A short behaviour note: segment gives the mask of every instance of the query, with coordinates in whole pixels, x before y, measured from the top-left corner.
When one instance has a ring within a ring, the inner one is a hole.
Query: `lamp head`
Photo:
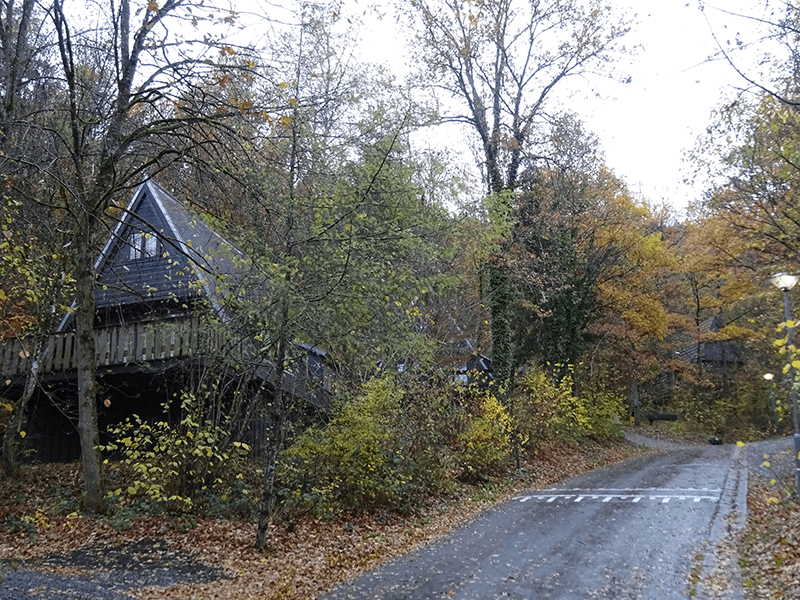
[[[797,276],[785,273],[779,273],[770,278],[770,282],[775,286],[785,292],[791,290],[797,283],[800,278]]]

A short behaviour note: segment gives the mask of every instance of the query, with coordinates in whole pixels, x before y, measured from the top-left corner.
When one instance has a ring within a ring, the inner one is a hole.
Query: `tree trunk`
[[[287,343],[287,337],[285,326],[288,320],[288,302],[284,302],[282,313],[283,324],[278,344],[278,351],[275,363],[276,375],[275,390],[270,408],[272,425],[272,430],[265,468],[264,488],[262,494],[256,542],[255,546],[257,550],[264,551],[266,547],[268,527],[271,519],[274,502],[274,484],[277,459],[283,439],[284,416],[283,395],[283,375],[286,361]]]
[[[490,265],[489,285],[491,320],[493,373],[494,379],[498,386],[502,386],[508,382],[511,376],[513,359],[512,352],[510,317],[510,303],[511,287],[507,272],[504,266]]]
[[[638,390],[638,383],[636,379],[632,377],[629,384],[629,404],[631,412],[634,418],[634,423],[636,426],[640,426],[640,404]]]
[[[85,508],[91,512],[97,512],[101,507],[103,496],[103,486],[99,442],[99,435],[96,396],[96,376],[94,318],[95,309],[94,286],[94,274],[88,233],[78,237],[78,252],[76,270],[76,310],[75,314],[78,394],[78,429],[81,452],[84,486],[86,492]]]
[[[11,478],[15,476],[18,466],[17,458],[19,441],[24,421],[24,417],[27,406],[35,390],[36,386],[42,351],[44,344],[40,337],[35,343],[31,356],[30,367],[22,394],[19,400],[14,404],[11,419],[4,434],[3,443],[3,461],[5,476]]]

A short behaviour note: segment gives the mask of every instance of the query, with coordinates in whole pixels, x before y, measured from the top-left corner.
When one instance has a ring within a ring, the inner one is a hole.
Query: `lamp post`
[[[769,386],[769,403],[774,432],[778,434],[779,428],[779,421],[777,411],[777,406],[775,392],[775,387],[772,381],[774,377],[774,373],[767,373],[762,376],[767,382]]]
[[[796,385],[796,370],[794,366],[794,354],[790,349],[790,366],[789,371],[791,384],[790,395],[792,406],[794,437],[795,466],[796,472],[798,493],[800,493],[800,423],[798,413],[798,399]],[[788,325],[793,321],[791,301],[788,293],[797,283],[800,278],[796,276],[783,273],[778,273],[770,279],[771,283],[783,291],[784,313],[784,320],[787,324],[787,347],[793,347],[794,341],[794,327]]]

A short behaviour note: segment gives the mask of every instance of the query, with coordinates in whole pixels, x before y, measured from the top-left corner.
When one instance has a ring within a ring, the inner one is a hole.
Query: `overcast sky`
[[[636,14],[638,23],[626,41],[627,45],[641,45],[641,50],[619,62],[618,69],[633,76],[631,84],[595,81],[602,93],[601,99],[589,94],[582,98],[571,91],[563,102],[579,114],[601,140],[608,165],[627,182],[631,190],[652,201],[666,201],[681,211],[702,192],[701,184],[694,187],[682,183],[689,173],[683,166],[684,153],[694,147],[697,137],[709,125],[712,110],[719,105],[722,97],[731,95],[733,86],[743,86],[743,81],[725,61],[706,61],[718,51],[707,18],[723,43],[735,33],[739,33],[746,39],[753,39],[752,23],[711,9],[701,12],[696,0],[608,0],[628,17]],[[401,64],[403,51],[391,17],[387,15],[383,22],[363,33],[369,59]],[[736,12],[739,8],[752,14],[765,0],[715,0],[726,10]]]
[[[689,174],[683,163],[685,152],[693,148],[697,138],[711,122],[711,111],[719,105],[723,97],[732,97],[733,86],[742,87],[744,82],[729,64],[723,60],[707,61],[718,50],[711,28],[723,44],[736,33],[748,41],[756,37],[752,22],[708,9],[703,14],[694,0],[622,0],[633,5],[639,21],[631,38],[644,47],[631,65],[632,83],[626,86],[608,86],[609,101],[587,103],[585,117],[590,126],[602,139],[608,163],[632,188],[652,200],[666,200],[681,210],[702,191],[702,183],[694,187],[681,183]],[[726,9],[735,11],[742,4],[750,13],[760,0],[718,0]]]

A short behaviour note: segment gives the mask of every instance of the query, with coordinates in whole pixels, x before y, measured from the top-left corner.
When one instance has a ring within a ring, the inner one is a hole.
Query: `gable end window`
[[[156,257],[158,250],[158,240],[156,236],[152,234],[143,232],[133,232],[129,239],[129,260],[135,260]]]

